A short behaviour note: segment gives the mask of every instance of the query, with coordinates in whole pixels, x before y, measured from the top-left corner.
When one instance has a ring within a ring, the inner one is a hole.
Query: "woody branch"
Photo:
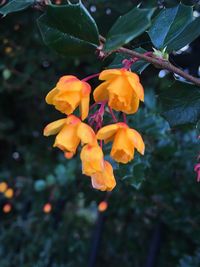
[[[198,86],[200,86],[200,79],[191,75],[176,67],[168,61],[167,60],[163,60],[151,57],[144,54],[139,53],[135,51],[129,49],[127,48],[121,47],[116,50],[113,52],[118,52],[128,54],[132,56],[132,57],[136,57],[140,59],[144,60],[154,65],[156,65],[156,67],[167,70],[180,76],[193,83]],[[100,36],[100,41],[104,44],[106,40],[103,36]]]

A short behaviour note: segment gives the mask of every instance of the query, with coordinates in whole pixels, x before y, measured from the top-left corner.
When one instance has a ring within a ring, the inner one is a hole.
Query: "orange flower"
[[[82,173],[86,175],[90,176],[95,173],[103,171],[104,168],[103,153],[101,148],[96,141],[96,144],[95,142],[92,144],[88,144],[83,147],[81,152],[80,156],[82,163]]]
[[[94,91],[93,95],[96,102],[104,101],[108,101],[108,105],[112,108],[117,111],[121,111],[127,114],[135,113],[138,109],[139,105],[139,100],[144,101],[144,91],[139,79],[138,75],[129,71],[125,69],[111,69],[102,71],[99,77],[100,80],[106,80],[97,87]]]
[[[76,152],[76,150],[80,142],[80,141],[84,144],[96,142],[96,139],[95,134],[91,127],[84,123],[77,117],[73,115],[71,115],[67,117],[68,118],[58,120],[51,123],[46,126],[44,130],[44,135],[46,136],[53,135],[57,134],[54,145],[53,146],[59,148],[65,152],[67,158],[71,158]]]
[[[117,123],[115,124],[109,125],[102,128],[98,131],[97,135],[97,139],[104,140],[106,144],[108,141],[113,141],[113,143],[111,151],[111,157],[118,162],[125,163],[127,163],[133,159],[134,155],[134,151],[135,147],[141,154],[144,154],[145,145],[141,136],[136,130],[130,128],[124,123]]]
[[[49,92],[46,97],[46,102],[55,106],[56,109],[63,113],[68,115],[72,114],[75,109],[79,106],[80,106],[80,111],[82,120],[83,120],[88,116],[89,108],[89,104],[91,88],[89,84],[86,82],[80,80],[74,76],[70,75],[65,76],[61,77],[56,85],[56,87]]]
[[[105,161],[104,162],[104,167],[103,171],[99,172],[97,172],[91,175],[91,179],[93,188],[95,188],[102,191],[111,191],[116,185],[115,177],[114,177],[112,165],[109,162]]]

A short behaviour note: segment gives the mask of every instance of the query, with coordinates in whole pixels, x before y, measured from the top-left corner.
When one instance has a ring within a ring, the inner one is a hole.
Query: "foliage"
[[[13,199],[8,199],[0,192],[1,217],[0,230],[0,247],[1,267],[29,266],[58,267],[88,266],[93,244],[93,233],[99,221],[98,203],[108,196],[91,188],[89,179],[81,174],[80,162],[77,156],[69,163],[59,151],[50,147],[53,141],[42,136],[43,126],[52,121],[58,119],[60,115],[44,103],[44,97],[62,75],[73,74],[81,78],[105,68],[122,68],[122,59],[129,58],[119,52],[111,54],[102,61],[94,53],[99,44],[98,33],[107,37],[107,50],[111,51],[128,42],[130,48],[141,53],[151,50],[154,45],[158,50],[167,47],[167,52],[176,51],[185,45],[190,44],[190,56],[194,55],[194,61],[187,60],[187,71],[192,73],[194,64],[198,62],[199,51],[194,49],[194,43],[199,44],[199,39],[193,41],[199,34],[199,18],[192,18],[193,10],[199,11],[198,1],[163,1],[142,1],[141,7],[136,6],[140,1],[100,1],[90,0],[72,4],[62,1],[64,5],[40,6],[36,9],[31,1],[7,1],[0,11],[5,17],[1,19],[0,31],[1,49],[0,67],[1,77],[0,100],[0,153],[1,163],[0,178],[16,191]],[[159,70],[145,61],[138,61],[132,65],[132,70],[141,74],[140,78],[145,89],[145,101],[139,112],[129,118],[129,124],[143,134],[146,146],[145,157],[136,155],[134,161],[126,166],[114,165],[118,186],[109,196],[109,208],[105,213],[101,241],[97,256],[96,266],[144,266],[146,261],[149,249],[153,244],[151,237],[155,229],[162,228],[159,234],[162,239],[157,260],[158,266],[196,267],[199,263],[200,234],[198,205],[199,201],[199,186],[196,182],[193,170],[199,152],[197,127],[199,119],[199,89],[196,85],[188,84],[185,80],[175,81],[173,76],[166,73],[165,78],[159,78]],[[49,213],[43,213],[44,203],[51,203],[53,210]],[[3,212],[3,207],[7,202],[13,207],[10,213]],[[170,54],[170,60],[178,65],[178,56]],[[121,34],[116,36],[116,26],[119,22]],[[148,19],[139,16],[141,12],[146,12]],[[161,18],[168,12],[167,21]],[[98,83],[95,79],[92,83],[94,88]],[[135,23],[132,12],[139,21]],[[183,52],[179,57],[184,57],[188,52]],[[105,121],[110,116],[107,111]],[[43,40],[50,48],[44,45]]]

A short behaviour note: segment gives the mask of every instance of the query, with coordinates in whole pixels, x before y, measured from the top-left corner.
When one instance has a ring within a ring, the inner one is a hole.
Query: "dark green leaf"
[[[119,17],[110,30],[108,34],[105,46],[105,50],[108,51],[114,50],[123,45],[128,43],[132,40],[137,37],[145,31],[150,25],[150,19],[154,11],[154,9],[153,8],[149,9],[140,9],[136,7],[126,14],[122,16]]]
[[[189,24],[183,29],[182,33],[172,40],[171,41],[168,46],[168,49],[166,50],[177,50],[192,42],[194,40],[200,35],[200,17],[197,18]]]
[[[123,66],[122,61],[125,59],[129,59],[132,57],[129,55],[118,53],[117,53],[114,59],[108,67],[109,68],[122,68]],[[138,60],[138,61],[134,63],[131,67],[131,69],[132,71],[137,73],[140,74],[147,68],[150,63],[147,62],[142,60]],[[142,48],[133,49],[140,53],[145,53],[146,51],[146,50]]]
[[[177,6],[172,8],[164,9],[160,12],[153,22],[151,27],[148,33],[154,46],[159,49],[164,49],[162,48],[167,47],[167,51],[177,50],[196,39],[200,33],[200,18],[193,20],[193,11],[192,7],[181,4]]]
[[[167,88],[161,93],[160,98],[162,105],[162,115],[166,118],[169,123],[171,127],[186,124],[197,123],[197,122],[200,118],[200,89],[197,87],[193,85],[180,82],[176,81],[170,88]]]
[[[58,6],[54,5],[48,6],[45,14],[41,16],[38,20],[38,24],[45,44],[49,46],[58,52],[64,55],[83,55],[91,53],[95,50],[99,43],[98,34],[98,30],[95,22],[81,2],[77,4],[73,4]]]
[[[129,174],[123,177],[123,180],[126,180],[128,183],[129,184],[134,187],[134,188],[138,190],[141,186],[143,181],[145,180],[144,177],[144,173],[145,167],[143,163],[138,163],[133,165],[132,174]]]
[[[13,0],[9,2],[1,8],[0,9],[0,14],[3,14],[5,16],[10,13],[19,11],[23,10],[27,8],[33,4],[34,4],[35,1],[33,0]]]
[[[200,119],[197,123],[196,128],[199,135],[200,135]]]

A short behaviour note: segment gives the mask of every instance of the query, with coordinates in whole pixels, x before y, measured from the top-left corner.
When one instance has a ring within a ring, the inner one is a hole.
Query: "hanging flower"
[[[104,140],[106,143],[112,141],[113,143],[110,154],[113,159],[121,163],[127,163],[133,159],[135,147],[143,155],[145,146],[141,136],[137,131],[128,127],[125,114],[123,114],[124,118],[124,122],[118,122],[112,109],[129,114],[135,113],[138,109],[140,101],[144,101],[144,91],[137,74],[131,72],[125,69],[112,69],[103,71],[99,74],[93,74],[81,80],[74,76],[70,75],[61,77],[56,85],[56,87],[49,92],[46,97],[46,102],[54,106],[55,108],[68,116],[66,118],[55,121],[47,125],[44,130],[44,136],[56,135],[55,141],[53,146],[59,148],[64,152],[64,156],[68,159],[72,158],[76,152],[79,145],[82,145],[80,156],[82,163],[82,173],[90,177],[93,188],[103,191],[110,191],[117,185],[114,177],[112,165],[108,162],[104,160],[104,155],[102,149],[102,141],[100,146],[97,140]],[[87,81],[97,76],[105,81],[94,90],[94,95],[95,103],[90,108],[90,113],[88,119],[90,126],[81,121],[87,118],[89,111],[89,105],[91,88]],[[106,104],[115,123],[102,128]],[[72,114],[78,106],[80,110],[81,119]]]
[[[134,155],[134,151],[135,147],[143,156],[144,152],[145,146],[142,138],[140,134],[135,130],[128,127],[127,124],[123,123],[118,123],[110,125],[109,125],[102,128],[98,131],[97,135],[97,139],[104,140],[106,144],[108,141],[113,141],[112,149],[110,154],[112,158],[118,162],[123,163],[127,163],[133,159]]]
[[[129,71],[125,69],[111,69],[102,71],[99,77],[100,80],[106,80],[97,87],[94,91],[93,95],[96,102],[104,101],[108,101],[108,105],[113,109],[117,111],[121,111],[127,114],[135,113],[138,109],[139,105],[139,100],[144,101],[144,91],[139,79],[138,75]]]
[[[69,115],[73,113],[75,109],[79,106],[82,120],[83,120],[88,116],[89,108],[89,104],[91,88],[89,84],[87,82],[79,80],[76,76],[68,75],[66,76],[61,77],[56,85],[56,87],[49,92],[46,97],[46,102],[49,104],[54,105],[56,109],[65,114]]]
[[[68,118],[58,120],[51,123],[46,126],[44,130],[44,135],[46,136],[53,135],[57,134],[54,145],[53,146],[59,148],[65,152],[66,159],[67,158],[71,158],[76,152],[76,150],[80,142],[82,142],[82,144],[92,143],[96,141],[95,133],[94,132],[91,127],[84,123],[77,117],[73,115],[71,115],[67,117]]]
[[[97,172],[91,175],[92,186],[97,189],[103,191],[109,191],[113,190],[113,189],[116,185],[115,177],[114,177],[112,165],[109,162],[105,161],[104,162],[104,167],[103,171],[99,172]]]
[[[82,173],[89,176],[97,172],[102,172],[104,169],[103,153],[101,148],[98,144],[97,142],[95,143],[86,145],[82,148],[80,156],[82,163]]]

